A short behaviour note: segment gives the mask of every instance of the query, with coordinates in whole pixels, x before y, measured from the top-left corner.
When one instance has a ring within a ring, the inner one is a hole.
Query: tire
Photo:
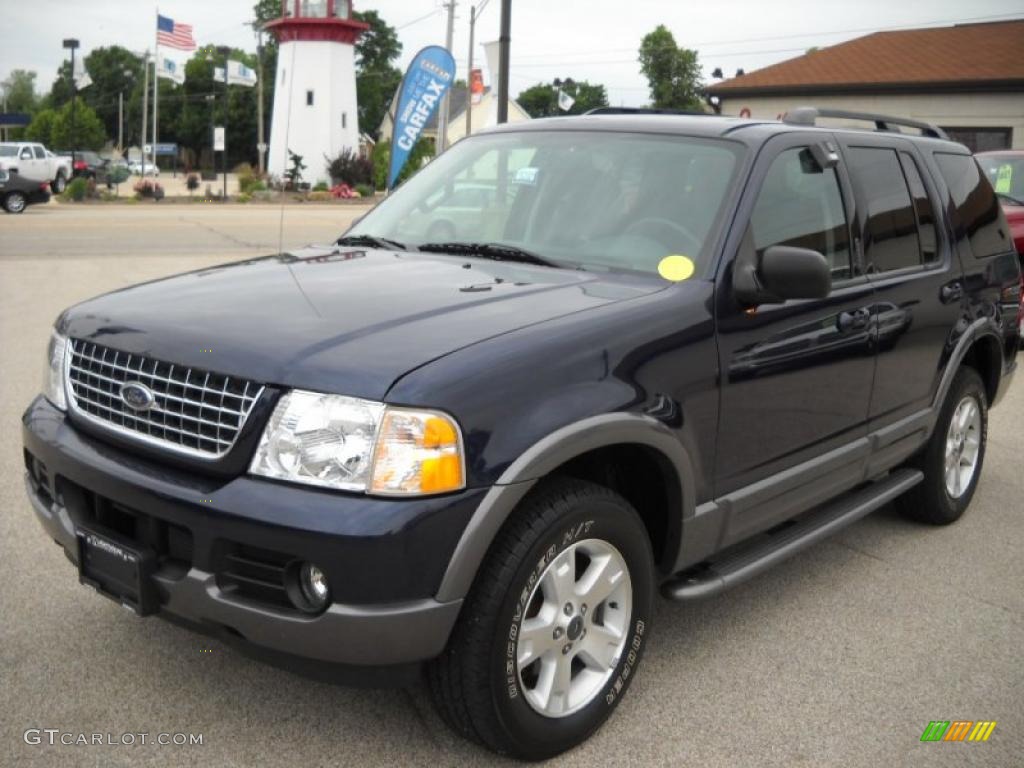
[[[13,214],[19,214],[23,212],[27,205],[27,197],[21,192],[17,191],[13,191],[8,193],[4,199],[4,207],[7,212]]]
[[[497,752],[528,760],[547,759],[581,743],[603,723],[625,694],[639,664],[650,629],[655,580],[651,544],[640,517],[624,498],[602,486],[574,479],[554,478],[537,485],[499,532],[479,572],[445,651],[427,670],[432,697],[443,719],[457,732]],[[579,581],[572,592],[555,574],[569,563]],[[618,580],[593,579],[603,565],[619,575]],[[553,694],[559,680],[569,680],[568,696]],[[601,584],[602,589],[580,594],[578,590],[584,583]],[[608,596],[587,607],[584,602],[589,593],[594,601],[607,591]],[[571,612],[561,604],[568,594]],[[545,697],[545,680],[553,681]]]
[[[66,187],[67,182],[65,176],[62,174],[58,174],[53,183],[52,187],[55,194],[59,194],[63,193]]]
[[[902,513],[911,519],[934,525],[947,525],[959,519],[970,504],[982,472],[987,439],[987,397],[984,385],[978,373],[972,367],[962,366],[955,376],[942,408],[933,433],[923,451],[908,464],[924,472],[924,480],[897,500]],[[957,478],[948,482],[946,459],[955,460],[960,468],[972,454],[972,445],[974,449],[969,479],[962,469]],[[963,427],[963,417],[970,415],[969,402],[976,409],[977,419],[971,419],[967,426]],[[955,453],[947,454],[947,443],[954,451],[957,445],[962,446],[963,454]],[[959,425],[954,429],[953,420],[956,415]]]

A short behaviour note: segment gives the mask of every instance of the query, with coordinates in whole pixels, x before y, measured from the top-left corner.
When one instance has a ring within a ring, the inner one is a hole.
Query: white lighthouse
[[[289,151],[301,156],[305,165],[301,180],[307,182],[330,181],[325,156],[333,160],[345,147],[357,152],[359,138],[355,72],[355,42],[368,25],[351,18],[351,0],[282,0],[282,16],[265,26],[279,41],[268,163],[269,173],[282,179],[291,165]]]

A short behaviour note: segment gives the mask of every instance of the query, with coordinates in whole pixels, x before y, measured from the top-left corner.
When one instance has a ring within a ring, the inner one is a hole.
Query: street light
[[[79,39],[70,38],[63,40],[62,47],[71,51],[71,99],[71,131],[72,175],[74,175],[75,159],[75,145],[77,144],[76,127],[76,108],[77,90],[75,78],[75,52],[79,47]]]
[[[227,202],[227,130],[228,110],[229,106],[228,101],[228,58],[232,49],[227,46],[217,46],[215,51],[223,56],[224,66],[224,102],[223,117],[224,147],[222,150],[222,162],[223,184],[222,202]]]

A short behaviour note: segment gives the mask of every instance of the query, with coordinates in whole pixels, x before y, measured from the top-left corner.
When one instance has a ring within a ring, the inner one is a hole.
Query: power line
[[[442,8],[435,8],[433,11],[406,23],[399,25],[395,27],[396,31],[401,30],[433,17],[441,13]]]

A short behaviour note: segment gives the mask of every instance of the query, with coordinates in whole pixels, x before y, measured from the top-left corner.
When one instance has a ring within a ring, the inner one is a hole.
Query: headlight
[[[54,331],[53,331],[47,347],[46,360],[43,381],[43,394],[54,406],[63,411],[67,410],[64,376],[65,362],[68,349],[68,338]]]
[[[293,390],[281,398],[263,434],[250,467],[250,473],[272,478],[345,490],[392,495],[432,494],[461,489],[465,485],[461,438],[456,423],[447,415],[431,411],[386,407],[380,403],[350,397]]]

